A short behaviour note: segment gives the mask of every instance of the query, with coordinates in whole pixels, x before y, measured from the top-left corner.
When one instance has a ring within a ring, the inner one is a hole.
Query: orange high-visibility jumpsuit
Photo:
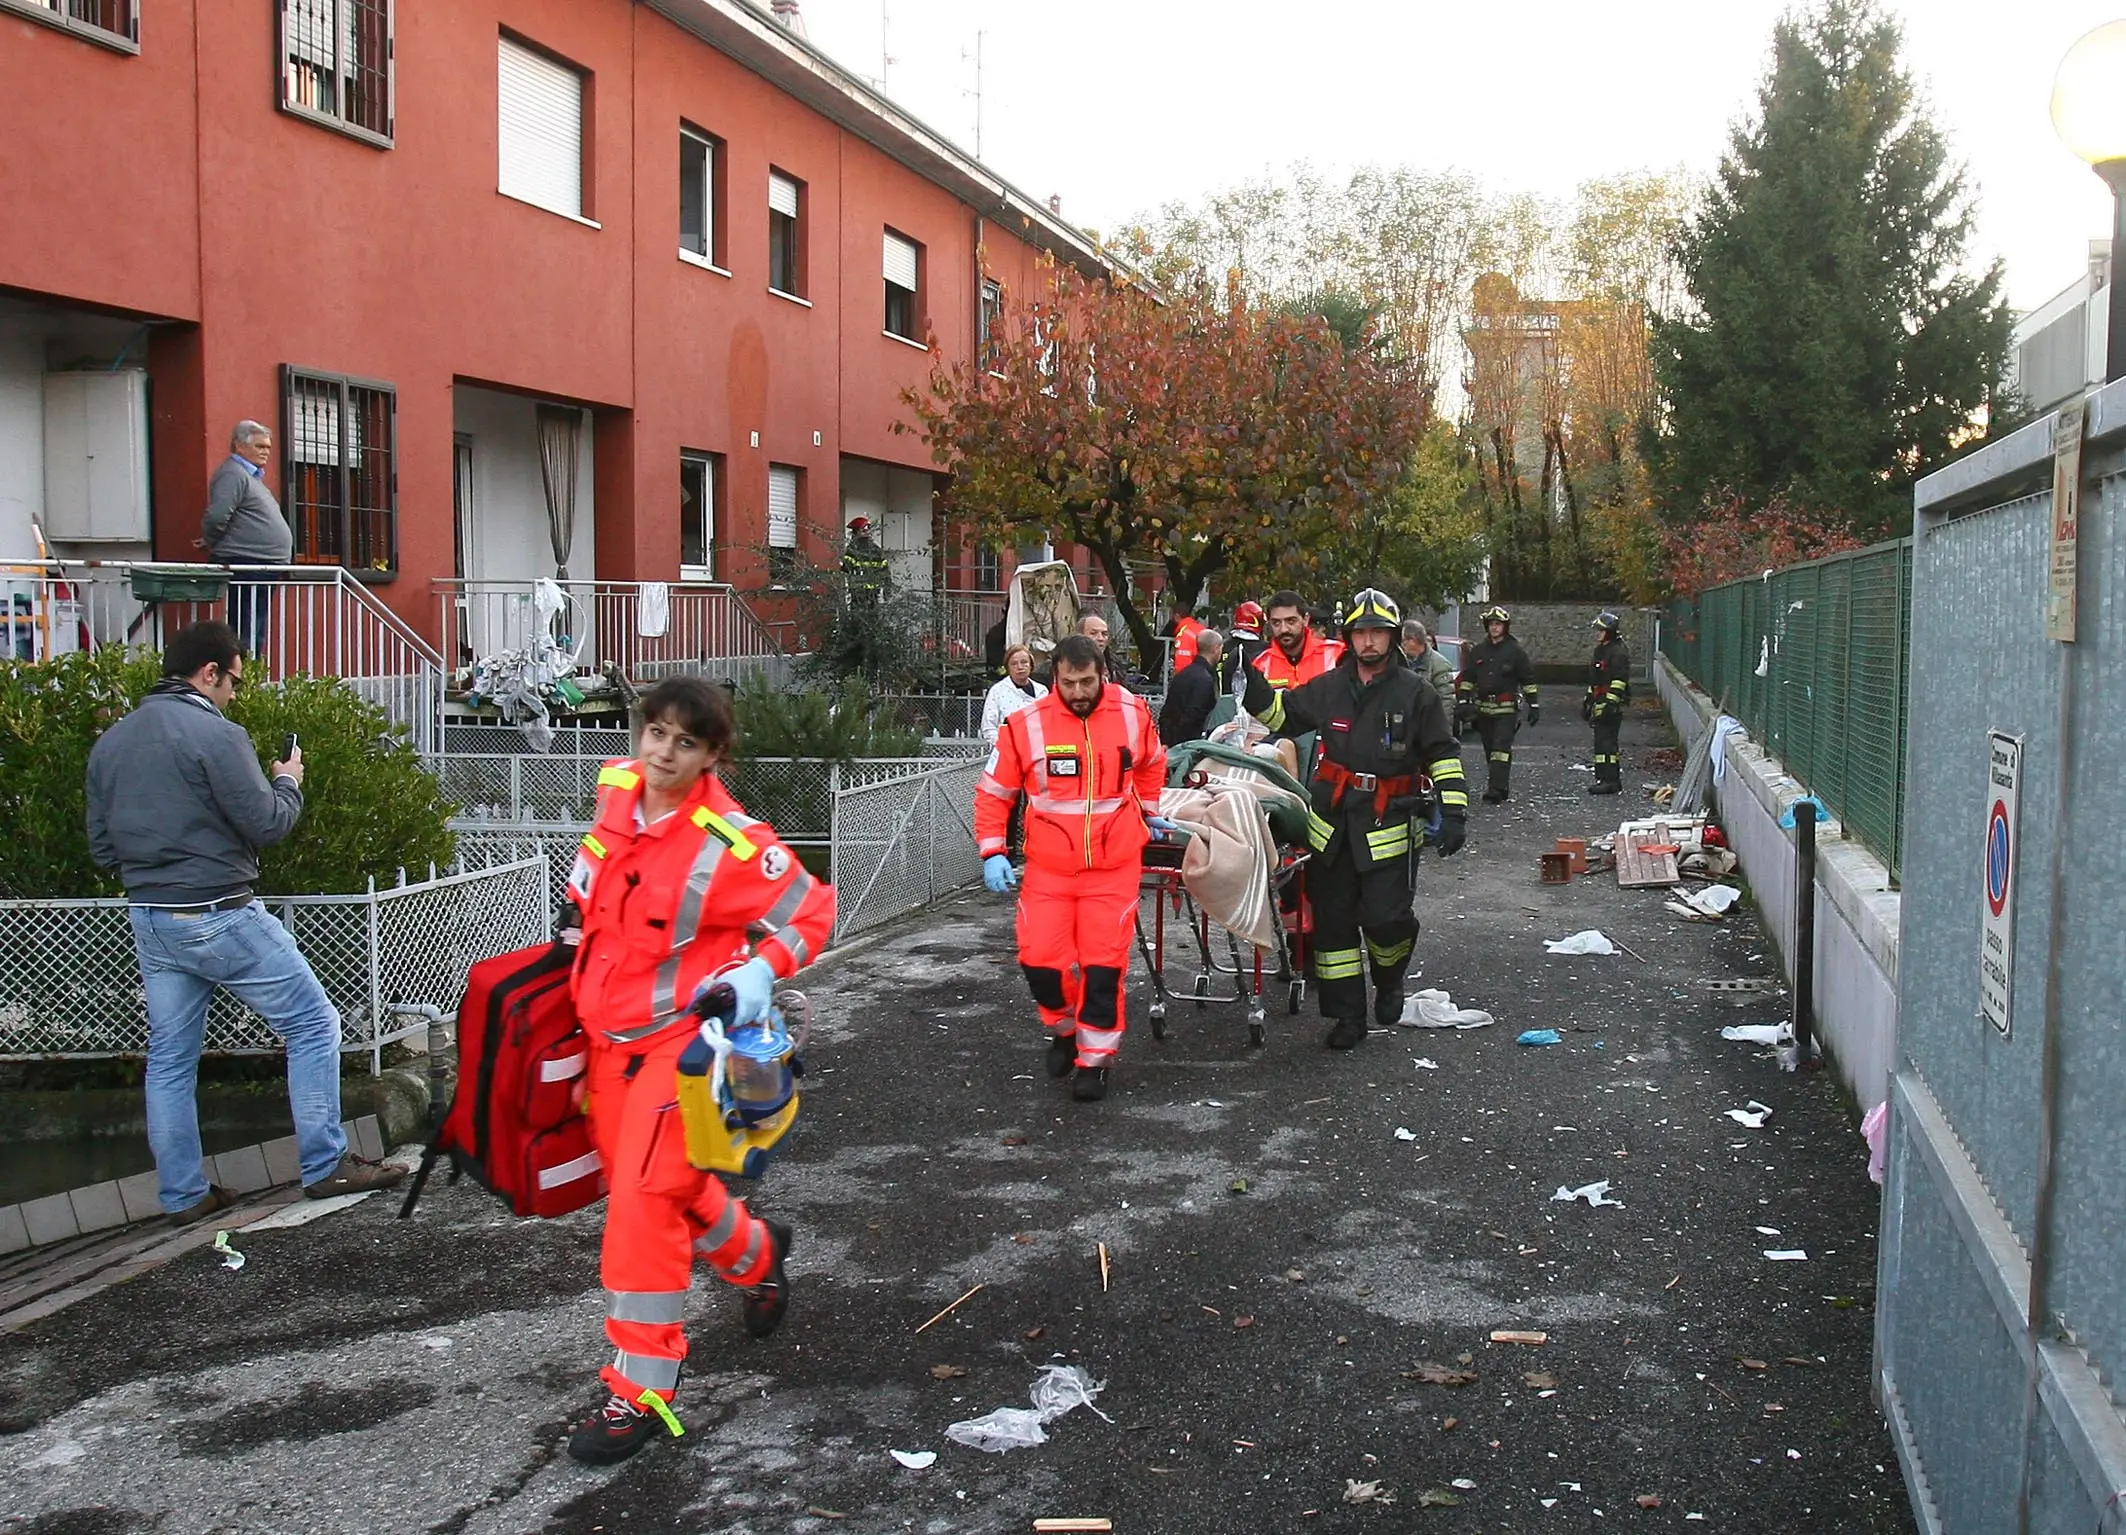
[[[1197,658],[1199,637],[1208,626],[1191,616],[1185,616],[1175,621],[1170,675],[1177,675]]]
[[[767,1228],[716,1177],[688,1163],[676,1100],[677,1058],[698,1031],[686,1010],[700,982],[755,953],[786,978],[824,950],[835,918],[834,889],[806,871],[768,825],[745,814],[713,773],[704,775],[686,802],[651,826],[640,823],[640,764],[610,763],[599,774],[599,815],[581,847],[567,887],[584,920],[571,980],[574,1001],[591,1045],[586,1104],[610,1188],[600,1258],[614,1360],[601,1374],[610,1390],[633,1402],[646,1390],[671,1399],[687,1349],[682,1323],[693,1264],[698,1258],[732,1286],[749,1287],[766,1279],[773,1257]]]
[[[1166,754],[1144,700],[1109,684],[1088,716],[1080,719],[1057,692],[1009,717],[999,735],[974,798],[977,850],[985,858],[1005,851],[1008,815],[1017,793],[1026,792],[1025,867],[1017,914],[1018,955],[1044,1026],[1053,1037],[1076,1037],[1076,1066],[1093,1069],[1111,1064],[1125,1028],[1124,975],[1134,928],[1148,813],[1156,813],[1166,774]]]
[[[1343,657],[1346,648],[1342,640],[1325,639],[1310,629],[1304,632],[1301,653],[1296,662],[1288,657],[1279,643],[1272,639],[1251,663],[1275,688],[1284,689],[1302,685],[1334,669]]]

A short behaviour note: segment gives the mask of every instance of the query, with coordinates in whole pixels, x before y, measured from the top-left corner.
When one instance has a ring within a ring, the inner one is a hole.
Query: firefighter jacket
[[[1345,652],[1344,641],[1323,638],[1310,629],[1305,632],[1300,657],[1295,661],[1287,656],[1282,646],[1273,638],[1250,663],[1275,688],[1290,688],[1313,680],[1325,674],[1341,661]]]
[[[974,803],[977,852],[984,858],[1005,852],[1009,814],[1019,792],[1027,796],[1024,841],[1026,864],[1062,874],[1141,865],[1141,850],[1150,837],[1145,816],[1156,812],[1166,775],[1166,754],[1143,698],[1109,683],[1089,715],[1081,720],[1055,692],[1006,719],[978,784]]]
[[[1532,709],[1538,705],[1538,691],[1529,657],[1510,633],[1495,645],[1488,637],[1469,647],[1457,689],[1457,702],[1473,706],[1479,715],[1511,715],[1517,712],[1517,701],[1524,700]]]
[[[1249,682],[1246,708],[1274,731],[1291,734],[1319,731],[1320,755],[1310,790],[1309,841],[1318,853],[1331,853],[1339,837],[1348,841],[1355,866],[1362,871],[1414,851],[1411,815],[1423,808],[1429,787],[1443,815],[1466,816],[1468,804],[1459,749],[1437,693],[1419,674],[1393,659],[1371,683],[1361,681],[1355,659],[1347,657],[1329,672],[1303,685],[1275,692],[1260,677]]]
[[[578,1012],[593,1037],[615,1044],[642,1040],[680,1022],[700,982],[750,954],[766,959],[778,975],[787,978],[826,948],[836,914],[834,889],[805,870],[768,824],[745,814],[714,773],[707,773],[676,811],[647,827],[639,819],[643,780],[639,762],[608,763],[599,774],[597,820],[583,841],[568,881],[568,893],[582,915],[582,931],[570,981]]]
[[[849,539],[840,565],[851,595],[876,596],[888,582],[889,561],[881,546],[867,534],[856,534]]]
[[[1596,648],[1589,669],[1587,700],[1590,716],[1598,716],[1621,709],[1629,700],[1630,654],[1622,640],[1612,638],[1604,641]]]

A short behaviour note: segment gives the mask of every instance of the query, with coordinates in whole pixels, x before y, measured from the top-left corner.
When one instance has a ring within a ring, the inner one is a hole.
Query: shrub
[[[787,693],[764,690],[741,690],[736,705],[740,752],[743,756],[819,758],[849,764],[861,758],[918,756],[922,737],[885,710],[873,690],[859,678],[848,678],[832,688]]]
[[[299,676],[245,688],[230,713],[250,733],[263,765],[279,755],[285,733],[299,733],[307,766],[305,812],[288,840],[262,853],[260,887],[267,894],[346,892],[449,860],[454,844],[446,823],[453,810],[406,742],[390,733],[385,715],[340,680]],[[39,663],[0,662],[0,834],[10,852],[0,864],[0,895],[23,900],[120,894],[116,873],[94,867],[86,843],[85,775],[89,753],[100,734],[137,703],[159,677],[156,659],[108,646]]]

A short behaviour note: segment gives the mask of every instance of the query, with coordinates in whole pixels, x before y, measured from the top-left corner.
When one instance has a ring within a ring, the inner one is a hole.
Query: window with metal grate
[[[395,388],[388,384],[283,367],[283,509],[292,530],[295,563],[341,565],[353,572],[371,575],[393,574],[397,567]]]
[[[280,0],[281,108],[389,147],[393,132],[393,17],[391,0]]]

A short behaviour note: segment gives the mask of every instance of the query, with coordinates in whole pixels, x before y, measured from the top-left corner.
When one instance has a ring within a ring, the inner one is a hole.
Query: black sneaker
[[[1590,793],[1596,795],[1612,795],[1621,793],[1621,783],[1598,782],[1590,788]]]
[[[1071,1073],[1075,1060],[1075,1041],[1072,1035],[1055,1035],[1050,1038],[1045,1057],[1046,1074],[1052,1079],[1059,1079]]]
[[[1399,984],[1394,987],[1376,990],[1374,1002],[1374,1020],[1376,1025],[1382,1028],[1390,1028],[1401,1024],[1404,1003],[1404,990]]]
[[[370,1160],[349,1152],[343,1156],[337,1167],[324,1178],[302,1185],[305,1196],[312,1199],[324,1199],[346,1194],[391,1188],[402,1182],[406,1174],[405,1169]]]
[[[773,1253],[767,1277],[759,1284],[745,1291],[740,1300],[741,1321],[746,1333],[755,1338],[766,1338],[777,1330],[787,1309],[790,1292],[783,1265],[794,1245],[794,1232],[790,1226],[767,1218],[763,1223],[768,1231]]]
[[[166,1213],[165,1218],[170,1225],[181,1227],[191,1225],[238,1202],[236,1194],[225,1187],[210,1184],[207,1196],[180,1211]]]
[[[568,1455],[577,1461],[594,1465],[616,1464],[640,1451],[661,1429],[658,1416],[614,1393],[605,1404],[572,1429],[567,1445]]]
[[[1363,1018],[1344,1018],[1336,1020],[1324,1039],[1325,1048],[1336,1050],[1351,1050],[1366,1039],[1369,1029]]]
[[[1075,1100],[1089,1102],[1103,1100],[1107,1093],[1108,1081],[1108,1068],[1103,1066],[1097,1067],[1081,1067],[1076,1068],[1072,1084],[1072,1096]]]

